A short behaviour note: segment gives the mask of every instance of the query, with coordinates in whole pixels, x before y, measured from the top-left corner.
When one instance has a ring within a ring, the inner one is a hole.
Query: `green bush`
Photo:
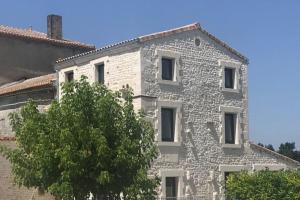
[[[267,168],[266,170],[253,172],[254,173],[244,171],[240,173],[236,173],[230,174],[226,181],[226,199],[229,200],[300,200],[300,170],[296,171],[269,171]]]

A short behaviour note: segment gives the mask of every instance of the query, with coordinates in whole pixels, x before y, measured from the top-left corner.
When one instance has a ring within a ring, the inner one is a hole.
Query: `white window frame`
[[[107,72],[108,74],[108,66],[107,68],[108,62],[108,56],[104,56],[106,57],[102,57],[91,61],[90,63],[92,67],[93,73],[94,71],[92,78],[96,84],[98,81],[98,66],[102,64],[104,65],[104,85],[107,85],[108,81]]]
[[[161,101],[160,101],[158,101],[157,106],[157,118],[156,129],[158,130],[157,137],[158,146],[179,146],[181,145],[181,141],[182,121],[182,102]],[[174,116],[175,114],[174,121],[175,119],[174,124],[175,128],[174,133],[174,142],[162,141],[161,118],[161,109],[163,108],[169,108],[174,109]]]
[[[221,66],[221,87],[223,92],[228,92],[239,93],[240,91],[240,86],[239,82],[240,78],[240,73],[239,73],[241,66],[241,64],[239,63],[228,61],[220,60],[218,61],[220,68]],[[226,88],[225,85],[225,68],[229,68],[234,69],[234,88]]]
[[[242,131],[241,130],[241,121],[242,123],[241,116],[242,108],[225,106],[220,106],[221,118],[221,124],[222,124],[221,128],[221,132],[220,143],[221,143],[223,148],[241,148],[242,143],[241,138]],[[227,113],[231,113],[236,115],[235,125],[236,130],[235,131],[235,144],[226,144],[225,141],[225,114]]]
[[[76,66],[72,66],[74,67],[70,67],[62,69],[58,72],[58,74],[59,90],[58,95],[59,93],[59,100],[62,96],[62,91],[61,84],[66,82],[66,73],[71,72],[72,70],[73,74],[73,79],[76,80],[78,79],[77,75],[77,71],[78,67]]]
[[[177,197],[183,197],[184,191],[184,184],[183,180],[185,172],[183,169],[160,169],[159,171],[159,175],[161,178],[161,192],[160,197],[161,199],[165,199],[166,197],[166,177],[176,177],[178,181],[177,184]]]
[[[156,50],[156,53],[155,53],[158,59],[157,62],[158,71],[157,76],[158,83],[160,84],[175,85],[179,85],[180,81],[181,83],[181,78],[179,72],[180,68],[181,68],[179,60],[180,60],[180,54],[172,51],[160,50]],[[172,59],[173,61],[173,80],[163,80],[162,77],[162,60],[163,58]]]
[[[251,166],[249,165],[219,165],[219,171],[221,172],[219,177],[219,181],[224,184],[224,185],[221,185],[220,190],[220,194],[221,194],[220,198],[221,200],[225,200],[225,176],[225,172],[239,172],[244,170],[249,171],[251,171]]]

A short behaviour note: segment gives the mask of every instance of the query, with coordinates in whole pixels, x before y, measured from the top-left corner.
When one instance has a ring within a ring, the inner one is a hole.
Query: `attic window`
[[[195,39],[195,44],[196,46],[200,46],[200,39],[198,38]]]

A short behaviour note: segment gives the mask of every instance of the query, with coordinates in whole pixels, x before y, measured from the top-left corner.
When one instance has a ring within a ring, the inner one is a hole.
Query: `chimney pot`
[[[62,38],[62,16],[52,14],[47,16],[47,36],[48,38],[61,40]]]

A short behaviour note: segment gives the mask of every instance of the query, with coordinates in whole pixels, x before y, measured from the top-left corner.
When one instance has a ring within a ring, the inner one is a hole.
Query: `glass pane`
[[[104,64],[100,64],[102,65],[98,65],[98,70],[97,68],[98,72],[98,82],[102,84],[104,84]]]
[[[235,144],[235,114],[225,114],[225,143],[231,144]]]
[[[169,200],[176,200],[177,192],[177,178],[175,177],[166,177],[166,199]]]
[[[162,58],[162,79],[165,80],[173,80],[173,61],[172,59]]]
[[[162,141],[174,141],[174,116],[173,109],[166,108],[162,108],[161,111],[161,127]]]
[[[225,88],[229,88],[234,89],[234,78],[235,70],[231,68],[226,68],[224,69],[225,73]]]

